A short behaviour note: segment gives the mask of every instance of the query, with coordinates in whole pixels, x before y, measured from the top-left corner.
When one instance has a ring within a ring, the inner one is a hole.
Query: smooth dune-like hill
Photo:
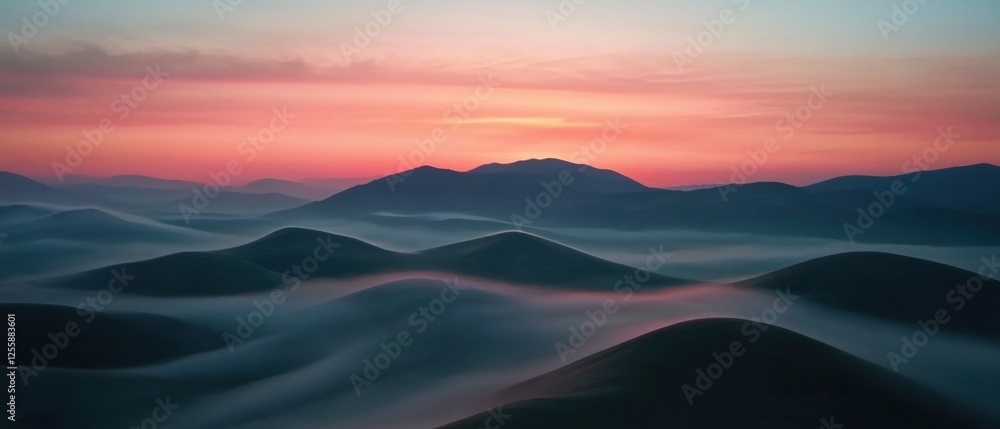
[[[46,359],[49,367],[81,369],[106,369],[143,366],[166,362],[198,353],[224,348],[225,344],[220,335],[213,331],[165,316],[151,314],[118,312],[110,310],[97,311],[92,307],[77,308],[54,305],[30,304],[1,304],[4,314],[17,314],[17,332],[18,364],[28,366],[33,365],[32,360],[37,358],[32,351],[51,353],[44,348],[63,345],[55,358]],[[69,322],[77,324],[69,330],[77,335],[70,338],[66,327]]]
[[[561,285],[587,289],[612,290],[615,283],[635,274],[635,268],[607,261],[535,235],[517,232],[505,232],[473,240],[445,246],[421,252],[435,266],[448,271],[524,283]],[[650,280],[644,283],[652,286],[684,284],[688,281],[652,273]]]
[[[1000,314],[996,310],[1000,300],[1000,282],[988,279],[984,281],[978,274],[943,264],[899,255],[874,252],[854,252],[815,259],[735,284],[737,286],[770,290],[790,288],[791,292],[807,300],[838,309],[909,324],[934,318],[936,310],[946,309],[952,317],[944,330],[995,337],[1000,336]],[[977,289],[981,283],[981,290],[975,293],[964,288],[967,284]],[[966,297],[957,288],[961,285],[970,298]],[[986,275],[996,275],[985,270]]]
[[[19,224],[44,218],[57,212],[57,210],[28,204],[14,204],[10,205],[0,206],[0,225],[6,225]]]
[[[606,261],[540,237],[518,232],[504,233],[415,253],[404,253],[387,250],[353,238],[300,228],[286,228],[242,246],[211,252],[187,252],[144,261],[122,264],[41,282],[43,286],[87,290],[98,290],[105,287],[113,269],[125,269],[135,278],[123,293],[160,296],[221,295],[257,292],[290,284],[303,272],[302,279],[321,277],[340,278],[408,271],[438,271],[531,285],[580,289],[610,290],[627,275],[635,275],[635,268]],[[644,286],[652,287],[682,284],[689,281],[653,274]]]
[[[407,255],[378,247],[357,239],[303,228],[285,228],[250,243],[229,249],[212,252],[215,254],[246,261],[278,273],[282,273],[310,258],[316,259],[317,263],[312,274],[319,277],[346,277],[404,270],[416,267]],[[319,260],[325,256],[329,259]]]
[[[796,333],[772,325],[754,344],[740,332],[746,321],[734,319],[703,319],[666,327],[512,387],[500,393],[501,411],[510,416],[503,424],[504,429],[593,428],[656,428],[701,429],[758,428],[763,429],[824,427],[821,418],[849,428],[895,429],[930,428],[987,428],[976,415],[898,375],[832,347]],[[712,356],[730,350],[732,342],[741,340],[744,351],[709,385],[703,380],[702,395],[691,394],[692,403],[681,387],[687,385],[696,388],[697,370],[704,371],[717,360]],[[442,427],[446,429],[482,428],[491,414],[482,413]]]
[[[166,241],[177,238],[177,233],[149,224],[131,222],[98,209],[89,208],[57,212],[40,219],[7,226],[4,230],[10,235],[6,238],[10,243],[29,242],[39,240],[65,240],[95,243],[152,242]]]
[[[67,289],[95,291],[105,289],[115,276],[115,271],[131,277],[120,293],[153,296],[216,296],[267,291],[282,284],[281,274],[264,268],[247,261],[210,252],[184,252],[143,261],[120,264],[38,282],[42,286]]]

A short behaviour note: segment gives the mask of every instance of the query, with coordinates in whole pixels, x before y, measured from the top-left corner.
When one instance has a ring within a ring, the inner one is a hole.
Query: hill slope
[[[738,287],[751,287],[769,290],[790,288],[791,292],[808,300],[834,308],[905,323],[911,323],[931,319],[939,309],[946,309],[952,316],[945,329],[986,336],[1000,336],[1000,315],[995,311],[1000,301],[1000,282],[988,279],[984,281],[975,273],[938,263],[909,257],[877,252],[857,252],[830,256],[805,262],[759,277],[736,283]],[[981,283],[982,289],[974,293],[967,285],[977,289]],[[964,297],[959,287],[974,298]]]
[[[872,176],[845,176],[835,178],[804,187],[809,192],[823,192],[857,190],[885,192],[892,189],[893,182],[900,181],[906,188],[905,196],[931,206],[955,210],[985,213],[994,213],[1000,211],[1000,188],[994,185],[1000,182],[1000,166],[988,164],[978,164],[968,166],[947,168],[943,169],[902,175],[884,177]]]
[[[983,428],[959,407],[902,377],[829,346],[774,325],[753,344],[739,332],[746,321],[733,319],[707,319],[688,322],[664,328],[502,391],[499,399],[508,403],[499,408],[510,417],[503,424],[504,429],[536,429],[559,427],[588,428],[675,428],[682,429],[767,428],[823,428],[822,418],[853,428]],[[483,413],[443,427],[443,429],[470,429],[482,427],[491,414]],[[714,380],[705,376],[698,394],[684,388],[685,384],[697,390],[699,373],[714,364],[722,371]],[[740,341],[739,356],[721,358],[730,367],[724,370],[715,357],[727,352],[735,341]]]
[[[383,249],[353,238],[300,228],[285,228],[242,246],[210,252],[188,252],[100,269],[42,282],[44,286],[84,290],[100,290],[106,286],[114,269],[125,270],[135,278],[122,293],[159,296],[222,295],[258,292],[294,283],[294,278],[342,278],[407,271],[440,271],[530,285],[580,289],[613,290],[616,283],[635,273],[635,268],[609,262],[545,239],[522,233],[505,233],[415,253],[402,253]],[[684,280],[653,274],[642,286],[655,287],[690,283]]]

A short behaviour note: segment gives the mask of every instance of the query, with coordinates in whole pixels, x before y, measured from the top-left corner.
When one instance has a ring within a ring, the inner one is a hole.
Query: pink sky
[[[351,36],[349,25],[323,49],[312,43],[281,50],[262,40],[266,54],[245,47],[201,48],[189,41],[148,42],[138,46],[42,43],[20,53],[0,52],[0,141],[3,147],[0,169],[34,177],[53,176],[55,162],[69,166],[66,153],[104,120],[115,128],[68,173],[101,176],[129,174],[202,181],[234,159],[242,164],[238,183],[264,178],[373,177],[398,172],[402,159],[420,150],[415,142],[433,137],[437,128],[446,140],[405,168],[425,164],[464,171],[485,163],[553,157],[614,169],[651,186],[668,186],[729,182],[733,167],[751,160],[748,151],[762,149],[769,138],[780,144],[749,180],[804,184],[843,174],[899,174],[903,163],[933,146],[939,127],[951,127],[962,136],[930,166],[936,168],[985,162],[1000,164],[997,138],[1000,134],[1000,58],[978,52],[905,52],[888,55],[856,49],[849,51],[799,52],[794,46],[768,47],[755,40],[763,34],[737,28],[679,73],[673,54],[683,50],[684,31],[660,48],[633,30],[597,42],[579,28],[536,45],[514,34],[508,44],[496,39],[444,39],[412,20],[347,62],[340,60],[341,44]],[[250,160],[243,140],[269,126],[277,108],[295,116]],[[628,126],[599,153],[589,148],[612,119]],[[141,90],[147,67],[157,67],[169,76]],[[810,118],[792,133],[782,118],[797,111]],[[133,91],[146,99],[125,103],[120,96]],[[822,102],[812,96],[814,87],[833,94]],[[420,41],[439,40],[439,45],[412,42],[405,34],[420,34]],[[491,91],[479,87],[484,79],[497,83]],[[454,111],[464,101],[475,108]]]

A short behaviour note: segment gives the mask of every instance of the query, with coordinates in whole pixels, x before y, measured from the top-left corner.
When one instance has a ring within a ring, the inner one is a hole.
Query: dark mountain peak
[[[978,163],[967,166],[963,167],[953,167],[956,168],[960,168],[988,170],[1000,170],[1000,166],[988,163]]]
[[[518,161],[506,164],[498,163],[492,163],[483,165],[467,172],[473,174],[493,174],[516,173],[544,173],[566,169],[576,168],[579,169],[585,166],[581,164],[577,164],[554,158],[547,158],[541,159],[533,158],[531,159]]]
[[[410,176],[415,174],[424,175],[441,175],[462,174],[459,172],[454,170],[436,167],[428,165],[424,165],[405,172],[399,174],[405,176],[403,177]]]
[[[612,170],[598,168],[588,165],[574,163],[559,159],[551,158],[544,159],[530,159],[506,164],[494,163],[481,166],[467,172],[474,175],[503,174],[507,175],[540,176],[554,180],[567,172],[571,174],[574,181],[581,181],[585,183],[573,186],[585,188],[595,192],[623,193],[643,191],[651,189],[624,175]]]
[[[9,186],[11,187],[16,186],[25,189],[46,189],[51,187],[27,177],[15,173],[0,171],[0,184],[5,188]]]

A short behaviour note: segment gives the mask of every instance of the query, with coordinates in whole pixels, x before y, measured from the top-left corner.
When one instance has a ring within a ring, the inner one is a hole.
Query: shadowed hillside
[[[510,429],[575,428],[753,428],[822,428],[821,418],[852,428],[983,428],[962,407],[922,389],[909,380],[832,347],[774,325],[753,344],[739,332],[746,321],[733,319],[705,319],[673,325],[643,336],[505,390],[498,399],[508,403],[500,408],[509,416],[502,427]],[[742,341],[742,351],[715,380],[703,381],[701,395],[684,393],[683,385],[696,386],[697,372],[717,363],[714,357],[731,349],[733,341]],[[483,413],[442,427],[446,429],[470,429],[482,427],[491,414]]]
[[[316,277],[339,278],[407,271],[441,271],[525,284],[580,289],[611,290],[615,283],[635,274],[635,268],[606,261],[548,240],[524,233],[510,232],[414,253],[401,253],[380,248],[356,239],[300,228],[286,228],[242,246],[211,252],[186,252],[149,260],[119,265],[41,282],[43,286],[85,290],[98,290],[105,287],[113,269],[126,269],[135,279],[123,293],[160,296],[221,295],[257,292],[294,283],[295,278],[307,279]],[[649,280],[641,283],[650,287],[684,284],[688,281],[652,274]]]
[[[51,344],[58,346],[63,344],[57,356],[47,362],[48,366],[58,368],[91,369],[104,369],[150,365],[226,347],[219,333],[168,317],[151,314],[97,311],[95,307],[74,308],[54,305],[20,304],[2,304],[0,308],[7,314],[17,314],[17,341],[19,363],[23,365],[39,365],[31,361],[38,358],[30,352],[36,350],[41,352]],[[67,329],[67,323],[75,323],[71,329]]]
[[[944,329],[987,336],[1000,336],[1000,315],[996,311],[1000,298],[1000,282],[988,279],[984,282],[977,274],[939,263],[898,255],[872,252],[858,252],[829,256],[809,261],[752,279],[736,283],[739,287],[751,287],[769,290],[790,288],[791,292],[811,301],[835,308],[909,324],[934,318],[936,310],[945,309],[952,315],[951,320]],[[974,292],[965,288],[969,284],[977,288],[982,283],[982,290]],[[958,291],[959,285],[972,299]]]

